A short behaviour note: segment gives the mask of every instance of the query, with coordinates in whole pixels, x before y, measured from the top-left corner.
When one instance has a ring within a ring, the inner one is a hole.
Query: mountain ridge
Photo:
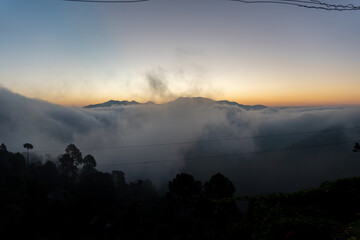
[[[102,103],[88,105],[83,107],[84,108],[91,109],[105,107],[119,106],[140,105],[156,105],[177,104],[181,103],[186,104],[191,104],[195,103],[200,104],[217,104],[222,105],[233,106],[241,108],[245,110],[259,110],[267,108],[267,106],[263,105],[245,105],[237,103],[237,102],[225,100],[220,100],[216,101],[209,98],[197,97],[180,97],[167,103],[159,104],[157,104],[151,101],[149,101],[145,103],[140,103],[136,101],[132,100],[133,101],[123,100],[122,101],[116,100],[110,100],[106,102]]]

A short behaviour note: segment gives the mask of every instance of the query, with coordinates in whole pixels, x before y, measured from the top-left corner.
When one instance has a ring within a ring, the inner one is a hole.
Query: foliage
[[[235,188],[232,182],[226,177],[219,173],[218,173],[214,175],[213,175],[208,182],[205,182],[204,187],[204,191],[206,195],[210,198],[214,199],[229,198],[233,197],[234,191],[235,193]]]
[[[33,145],[29,143],[25,143],[23,146],[24,148],[29,149],[33,149]]]
[[[91,155],[86,155],[83,160],[83,162],[84,166],[88,167],[95,168],[97,164],[94,157]]]
[[[7,148],[3,142],[0,146],[0,152],[7,152]]]
[[[96,161],[93,156],[87,155],[82,160],[82,153],[72,143],[67,147],[65,153],[60,156],[57,163],[48,160],[43,163],[34,163],[27,167],[22,154],[9,152],[4,143],[0,147],[0,239],[90,239],[215,239],[339,239],[343,240],[360,239],[360,177],[341,179],[331,182],[325,182],[318,187],[293,193],[275,193],[264,195],[234,197],[235,187],[228,178],[219,173],[215,174],[203,185],[191,175],[186,173],[177,174],[168,186],[168,193],[164,196],[158,193],[150,180],[140,180],[127,184],[124,171],[114,170],[111,174],[96,170]],[[236,201],[248,202],[247,212],[243,216],[237,208]]]
[[[66,154],[73,160],[73,164],[75,164],[77,166],[83,163],[82,153],[80,151],[74,144],[69,144],[65,150]]]
[[[169,194],[174,198],[180,201],[187,202],[192,200],[200,195],[202,188],[201,182],[194,179],[194,177],[189,174],[185,173],[180,173],[182,174],[177,174],[175,178],[173,180],[169,182],[168,186],[169,190]]]

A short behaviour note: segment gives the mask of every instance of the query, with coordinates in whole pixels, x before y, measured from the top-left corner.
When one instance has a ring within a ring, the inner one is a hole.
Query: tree
[[[33,145],[29,143],[25,143],[23,146],[24,148],[29,149],[33,149]]]
[[[70,180],[74,182],[77,175],[77,167],[74,163],[74,159],[68,154],[64,154],[59,158],[60,166],[60,171]]]
[[[235,192],[235,188],[232,182],[226,177],[219,173],[217,173],[211,177],[209,181],[204,183],[204,191],[208,198],[212,199],[231,198]]]
[[[95,168],[97,164],[93,156],[89,154],[90,155],[86,155],[83,160],[84,167],[86,167]]]
[[[216,200],[213,204],[213,213],[216,218],[216,221],[219,226],[227,222],[237,216],[238,210],[235,202],[232,198],[235,191],[235,188],[232,182],[226,177],[219,173],[217,173],[211,177],[209,181],[204,183],[204,193],[206,197],[212,201]]]
[[[200,181],[196,181],[192,175],[185,173],[180,173],[182,174],[177,174],[175,178],[171,181],[170,181],[168,185],[169,191],[167,195],[171,208],[171,211],[169,208],[169,212],[172,212],[177,215],[181,218],[184,217],[188,217],[192,215],[198,203],[201,196],[202,190],[202,185]]]
[[[170,195],[175,198],[182,201],[188,201],[199,196],[200,195],[202,190],[202,186],[200,181],[196,181],[192,175],[185,173],[180,173],[182,174],[177,174],[173,181],[170,181],[168,185]]]
[[[33,149],[33,145],[29,143],[26,143],[22,146],[27,149],[27,166],[29,166],[29,149]]]
[[[82,154],[78,148],[73,144],[69,144],[65,150],[66,154],[68,154],[71,159],[73,159],[75,165],[77,166],[84,163],[83,162]]]
[[[7,152],[7,148],[5,144],[3,142],[0,146],[0,152]]]
[[[59,173],[54,162],[50,161],[46,161],[46,162],[43,166],[42,164],[40,176],[42,180],[42,181],[46,182],[47,185],[51,186],[55,183]]]
[[[116,170],[115,170],[113,171],[112,172],[112,177],[114,182],[117,187],[122,187],[126,186],[126,183],[125,176],[124,172]]]

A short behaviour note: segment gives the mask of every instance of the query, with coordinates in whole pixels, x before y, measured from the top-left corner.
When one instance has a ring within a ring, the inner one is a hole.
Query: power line
[[[331,11],[343,11],[356,10],[360,10],[360,6],[356,6],[352,4],[345,5],[331,4],[319,1],[313,0],[309,1],[301,0],[229,0],[227,1],[232,1],[250,4],[278,4],[291,5],[299,7],[307,8],[312,9],[317,9]]]
[[[360,10],[360,6],[356,6],[352,4],[343,5],[339,4],[331,4],[315,0],[305,1],[307,0],[227,0],[232,1],[250,4],[278,4],[289,5],[306,8],[311,9],[317,9],[331,11],[343,11],[356,10]],[[145,2],[151,0],[62,0],[65,1],[72,2],[95,3],[136,3]]]
[[[137,165],[150,164],[159,163],[170,162],[188,160],[198,160],[202,159],[221,158],[234,156],[238,156],[248,154],[272,153],[275,152],[287,151],[305,149],[316,148],[334,146],[338,145],[342,145],[352,143],[353,145],[354,141],[345,141],[343,142],[338,142],[325,144],[321,144],[304,146],[296,147],[284,148],[269,150],[256,151],[248,152],[244,152],[231,154],[213,155],[206,156],[200,157],[180,158],[176,159],[170,159],[155,161],[151,161],[131,162],[127,162],[111,164],[100,164],[97,166],[110,166],[131,165]]]
[[[148,144],[125,145],[119,146],[109,146],[89,148],[80,148],[78,149],[84,151],[101,150],[117,149],[138,148],[167,146],[176,145],[182,145],[198,143],[206,143],[213,142],[228,141],[243,140],[247,139],[266,138],[277,137],[297,135],[303,135],[316,133],[320,133],[336,131],[342,131],[347,130],[360,129],[360,125],[355,127],[343,128],[334,128],[322,130],[310,131],[299,132],[285,133],[277,134],[263,135],[243,137],[231,137],[212,139],[204,139],[188,141],[160,143]],[[65,150],[38,150],[37,152],[61,152]]]
[[[72,2],[76,2],[93,3],[136,3],[149,1],[151,0],[62,0],[65,1]]]

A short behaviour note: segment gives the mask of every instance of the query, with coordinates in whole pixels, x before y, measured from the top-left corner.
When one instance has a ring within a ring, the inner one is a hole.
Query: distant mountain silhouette
[[[165,104],[189,104],[210,105],[218,104],[220,105],[233,106],[241,108],[245,110],[260,110],[268,107],[261,105],[247,105],[239,104],[239,103],[226,100],[215,101],[211,99],[207,98],[197,97],[180,97],[175,100]],[[127,100],[119,101],[115,100],[111,100],[106,102],[102,103],[85,106],[84,108],[92,109],[93,108],[107,107],[118,106],[139,105],[156,105],[155,103],[150,101],[145,103],[141,103],[134,101],[125,101]]]
[[[235,106],[242,108],[246,110],[259,110],[267,108],[267,106],[261,105],[246,105],[240,104],[236,102],[233,102],[225,100],[219,100],[221,101],[217,101],[217,103],[226,105]]]
[[[92,108],[105,107],[109,107],[118,105],[123,106],[132,105],[136,105],[141,104],[135,101],[131,101],[131,102],[125,100],[123,101],[111,100],[103,103],[91,105],[86,106],[83,108]]]

